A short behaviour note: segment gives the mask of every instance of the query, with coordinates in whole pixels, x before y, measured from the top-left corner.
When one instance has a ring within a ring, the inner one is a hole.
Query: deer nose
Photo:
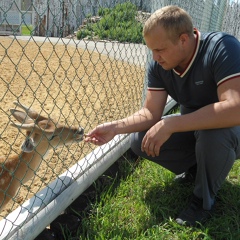
[[[84,128],[80,127],[79,126],[78,134],[84,134]]]
[[[76,141],[82,141],[84,137],[84,128],[80,127],[79,128],[75,133],[74,136]]]

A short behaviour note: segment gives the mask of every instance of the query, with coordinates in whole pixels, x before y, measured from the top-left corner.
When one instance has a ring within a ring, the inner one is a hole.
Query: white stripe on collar
[[[200,44],[201,34],[195,27],[194,29],[194,33],[196,33],[197,37],[196,42],[197,40],[197,44],[195,50],[195,51],[186,69],[181,73],[177,72],[174,68],[173,70],[176,74],[180,76],[181,78],[185,76],[185,75],[188,71],[192,65],[195,59],[199,49]]]

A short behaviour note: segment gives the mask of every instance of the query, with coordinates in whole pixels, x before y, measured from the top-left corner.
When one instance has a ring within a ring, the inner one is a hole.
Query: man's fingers
[[[144,140],[141,147],[141,149],[144,153],[145,151],[148,156],[153,154],[154,152],[154,145],[152,143],[148,143],[148,141],[144,142]]]
[[[141,146],[141,150],[142,152],[146,152],[147,147],[146,146],[146,140],[144,136]]]
[[[143,140],[141,148],[141,151],[146,152],[147,155],[150,156],[154,157],[159,156],[160,148],[157,144],[153,143],[148,143],[148,141],[144,142],[146,141]]]
[[[154,151],[155,155],[155,156],[159,156],[160,148],[159,146],[155,145]]]

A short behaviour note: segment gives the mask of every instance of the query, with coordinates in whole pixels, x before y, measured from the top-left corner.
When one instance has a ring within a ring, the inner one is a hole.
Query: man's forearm
[[[153,126],[156,122],[160,120],[161,119],[156,119],[150,112],[148,109],[144,108],[142,108],[142,109],[130,116],[123,119],[114,121],[113,123],[115,127],[116,134],[130,133],[134,132],[138,132],[146,130]]]
[[[173,131],[171,132],[182,132],[198,130],[211,129],[231,127],[233,126],[240,125],[240,108],[236,105],[231,105],[226,102],[220,102],[208,105],[192,113],[184,115],[177,116],[170,118],[165,118],[163,121],[169,126],[167,127]]]

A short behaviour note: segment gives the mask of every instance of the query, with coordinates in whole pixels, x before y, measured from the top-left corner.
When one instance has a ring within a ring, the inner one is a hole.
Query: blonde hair
[[[152,29],[153,29],[158,26],[160,26],[164,28],[167,32],[169,36],[170,40],[174,41],[173,42],[177,40],[181,34],[185,33],[189,35],[189,36],[193,34],[193,25],[191,16],[184,10],[178,6],[174,6],[170,5],[171,6],[166,6],[154,12],[145,23],[143,30],[143,35],[144,37],[150,33]]]

